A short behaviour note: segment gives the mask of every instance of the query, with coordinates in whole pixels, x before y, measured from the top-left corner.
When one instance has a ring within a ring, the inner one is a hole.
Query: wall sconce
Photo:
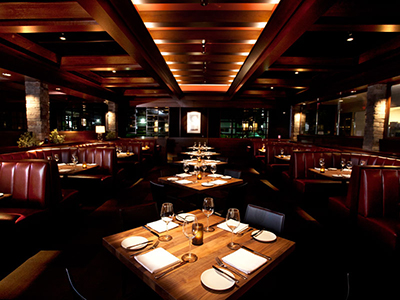
[[[105,133],[105,126],[96,126],[95,128],[95,132],[96,132],[98,136],[98,140],[101,141],[102,141],[103,137],[102,139],[102,135]]]
[[[247,121],[243,122],[242,121],[242,125],[243,131],[247,131],[249,129],[249,125]]]

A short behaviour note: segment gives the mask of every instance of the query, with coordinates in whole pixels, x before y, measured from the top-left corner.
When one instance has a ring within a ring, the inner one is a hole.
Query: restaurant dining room
[[[400,261],[400,50],[400,1],[367,2],[359,0],[43,0],[39,1],[1,1],[0,9],[0,299],[319,299],[338,300],[399,299]]]

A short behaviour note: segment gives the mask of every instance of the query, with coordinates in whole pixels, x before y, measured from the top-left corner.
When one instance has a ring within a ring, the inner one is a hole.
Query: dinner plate
[[[207,176],[210,177],[215,177],[216,178],[224,176],[220,174],[211,174]]]
[[[211,182],[204,182],[200,185],[207,187],[210,187],[215,185]]]
[[[190,218],[187,220],[194,220],[194,215],[189,213],[181,213],[177,215],[176,216],[176,220],[182,222],[184,222],[186,217],[188,216],[193,218],[190,219]]]
[[[224,176],[222,176],[221,179],[230,179],[233,177],[226,175]]]
[[[211,289],[214,290],[226,290],[232,287],[235,283],[233,280],[229,279],[216,271],[216,270],[212,268],[205,271],[201,274],[201,281],[206,287]],[[224,269],[223,271],[230,275],[234,277],[234,275],[230,272],[229,271]]]
[[[255,236],[254,235],[254,240],[255,239],[262,242],[272,242],[276,240],[277,238],[277,237],[274,233],[267,231],[263,230],[259,235]],[[251,235],[255,234],[259,231],[257,230],[256,230],[252,232]]]
[[[170,177],[166,179],[170,181],[176,181],[180,179],[176,177]]]
[[[130,247],[130,246],[146,242],[147,241],[149,241],[145,238],[140,236],[132,236],[125,239],[121,242],[121,246],[125,249],[134,250],[138,250],[143,248],[147,246],[147,244],[142,244],[134,247]]]

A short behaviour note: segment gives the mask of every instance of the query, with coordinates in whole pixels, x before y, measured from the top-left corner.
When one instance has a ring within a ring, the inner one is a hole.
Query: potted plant
[[[17,142],[19,148],[24,148],[36,146],[40,145],[40,142],[35,136],[32,132],[26,132],[22,134]]]
[[[63,143],[65,139],[65,135],[62,135],[58,134],[58,130],[56,129],[55,129],[50,133],[49,138],[50,143],[59,144]]]

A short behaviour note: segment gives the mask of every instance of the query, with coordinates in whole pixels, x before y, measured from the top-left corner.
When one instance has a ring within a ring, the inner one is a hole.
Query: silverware
[[[126,247],[129,251],[130,249],[131,248],[142,245],[147,244],[152,244],[153,242],[154,241],[149,241],[151,240],[140,243],[136,244]]]
[[[261,229],[259,230],[250,236],[252,237],[254,237],[252,238],[256,237],[262,233],[264,229]]]
[[[159,234],[149,228],[145,225],[142,226],[142,227],[147,230],[149,231],[156,236],[159,237]]]
[[[246,233],[254,229],[252,228],[248,228],[248,229],[241,232],[237,233],[237,236],[241,237],[242,236]]]
[[[227,269],[231,271],[237,275],[244,279],[247,279],[247,277],[243,275],[234,269],[223,263],[221,259],[218,257],[214,258],[216,259],[218,265]]]
[[[174,266],[159,274],[154,277],[156,279],[158,279],[162,277],[168,273],[186,264],[187,263],[189,262],[187,261],[181,261],[179,264]]]
[[[269,256],[263,254],[247,247],[243,245],[241,245],[241,248],[243,248],[253,253],[263,257],[267,259],[267,260],[271,260],[273,259]]]
[[[226,221],[227,220],[222,220],[224,221],[221,221],[209,226],[209,227],[213,227],[218,225]],[[214,211],[214,213],[215,213],[215,212]]]
[[[159,242],[160,241],[156,241],[154,245],[151,247],[147,249],[142,250],[130,255],[130,257],[132,257],[140,254],[147,251],[154,249],[158,246]]]
[[[234,281],[237,283],[239,283],[239,280],[238,280],[232,276],[228,274],[222,270],[213,265],[212,267],[219,273],[223,275],[224,276],[225,276]]]

